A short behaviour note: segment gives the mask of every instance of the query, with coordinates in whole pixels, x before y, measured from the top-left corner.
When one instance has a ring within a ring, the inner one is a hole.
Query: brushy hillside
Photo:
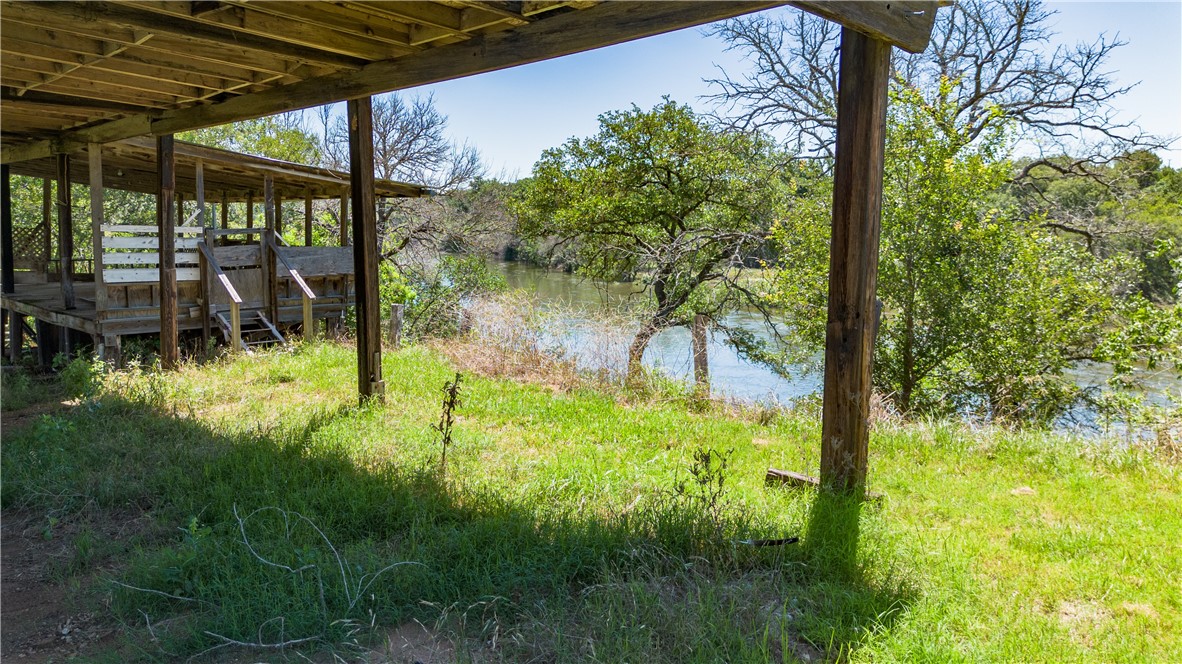
[[[819,426],[804,415],[730,412],[652,396],[643,399],[465,375],[445,470],[439,465],[442,388],[456,370],[439,352],[417,347],[386,354],[387,403],[356,407],[353,349],[321,343],[186,368],[176,374],[126,371],[97,380],[79,362],[66,371],[67,387],[84,395],[72,405],[3,434],[3,498],[5,512],[45,514],[46,526],[108,514],[140,514],[153,524],[129,539],[97,542],[84,529],[61,567],[61,584],[91,574],[94,606],[119,620],[126,642],[111,657],[169,661],[195,654],[283,658],[271,645],[287,643],[312,657],[368,657],[384,635],[419,620],[458,661],[745,662],[780,661],[1182,661],[1182,468],[1149,450],[1096,444],[1040,433],[974,432],[957,425],[878,426],[871,439],[871,489],[885,495],[881,502],[859,505],[807,491],[764,486],[767,467],[809,472],[817,467]],[[753,548],[742,540],[797,536],[797,544]]]

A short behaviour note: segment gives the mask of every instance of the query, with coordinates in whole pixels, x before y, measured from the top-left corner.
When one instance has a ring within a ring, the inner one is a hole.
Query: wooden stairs
[[[249,350],[254,347],[259,347],[285,343],[285,339],[274,324],[266,317],[261,309],[244,309],[240,315],[240,337],[239,341],[241,350]],[[227,343],[231,343],[234,336],[232,322],[221,312],[216,312],[213,316]]]

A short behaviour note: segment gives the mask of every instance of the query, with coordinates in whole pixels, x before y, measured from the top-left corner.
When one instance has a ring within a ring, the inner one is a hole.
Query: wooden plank
[[[352,250],[347,247],[285,247],[282,252],[288,263],[306,277],[314,277],[330,275],[352,275],[354,267]],[[277,276],[284,277],[289,276],[284,268],[280,267]]]
[[[149,268],[108,268],[105,283],[110,284],[126,284],[133,283],[158,284],[160,270]],[[200,282],[200,272],[198,267],[175,268],[171,269],[176,282]]]
[[[179,366],[179,345],[177,289],[177,280],[181,277],[175,265],[176,223],[174,199],[175,185],[175,156],[173,135],[157,136],[158,182],[157,214],[160,260],[158,274],[160,289],[160,343],[161,365],[164,370],[173,370]],[[199,270],[190,267],[193,273],[191,279],[196,280],[200,278]],[[111,270],[112,277],[117,271]]]
[[[937,0],[928,1],[906,0],[894,0],[890,2],[846,0],[789,0],[789,4],[869,36],[913,53],[920,53],[927,47],[934,24],[936,13],[941,3]]]
[[[362,59],[330,52],[319,48],[311,48],[286,41],[281,37],[261,37],[241,30],[205,23],[176,16],[165,16],[133,6],[121,6],[106,2],[52,2],[39,6],[42,11],[59,14],[66,23],[89,22],[165,35],[190,43],[200,42],[210,45],[230,45],[301,62],[315,63],[337,68],[354,69],[365,63]]]
[[[376,200],[374,192],[374,168],[372,114],[372,98],[367,97],[347,102],[347,118],[350,162],[351,192],[353,202],[354,270],[356,285],[358,376],[360,398],[364,401],[371,398],[384,399],[381,358],[380,303],[378,289],[378,245],[376,223]]]
[[[122,237],[105,236],[103,240],[103,250],[118,249],[159,249],[159,242],[156,236]],[[188,250],[195,250],[201,239],[194,237],[174,239],[174,248]]]
[[[64,309],[69,310],[76,307],[75,297],[73,255],[74,251],[73,238],[72,209],[70,178],[70,154],[57,154],[57,188],[56,192],[57,206],[59,262],[60,266],[60,280]]]
[[[795,472],[769,468],[765,476],[765,483],[769,485],[785,485],[799,488],[816,489],[821,488],[821,482],[819,478]],[[871,500],[881,501],[883,497],[881,493],[867,492],[864,497]]]
[[[325,25],[291,18],[283,9],[287,2],[273,3],[278,11],[272,12],[255,11],[256,7],[263,7],[269,3],[244,3],[239,5],[234,12],[213,12],[196,17],[189,14],[185,5],[171,2],[135,0],[134,3],[122,3],[141,9],[160,13],[182,20],[191,19],[210,26],[220,26],[232,29],[238,34],[246,34],[269,40],[280,40],[285,43],[302,46],[315,51],[347,56],[360,60],[374,60],[414,52],[405,42],[400,44],[372,39],[365,33],[348,35],[336,31]],[[345,64],[357,64],[357,60],[349,59]]]
[[[101,226],[101,230],[106,233],[150,234],[154,240],[160,229],[156,226],[150,225],[114,224],[105,224]],[[174,229],[177,236],[188,235],[198,236],[203,233],[203,229],[196,227],[183,227],[179,226]]]
[[[102,254],[102,265],[128,265],[159,266],[159,252],[106,252]],[[177,252],[174,257],[177,264],[193,265],[198,263],[198,252]]]
[[[871,38],[851,28],[842,28],[830,263],[822,422],[821,482],[837,491],[856,492],[864,490],[868,464],[869,409],[872,386],[871,378],[876,315],[876,292],[884,155],[887,94],[891,44]]]
[[[102,257],[104,260],[93,260],[96,315],[101,319],[107,307],[107,294],[103,278],[103,265],[105,261],[102,246],[103,236],[102,229],[104,221],[103,155],[101,144],[91,144],[88,148],[89,183],[92,232],[92,257]]]
[[[212,247],[212,253],[218,264],[224,268],[253,267],[259,267],[261,260],[261,251],[259,245],[242,245],[238,246]]]

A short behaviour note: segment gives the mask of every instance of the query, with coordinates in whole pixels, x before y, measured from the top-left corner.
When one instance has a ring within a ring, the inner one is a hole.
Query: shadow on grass
[[[813,505],[803,546],[771,552],[732,544],[753,534],[749,519],[737,518],[723,529],[694,503],[660,495],[621,515],[572,504],[519,503],[494,492],[440,480],[433,468],[378,460],[359,462],[351,453],[350,421],[367,415],[364,408],[343,407],[313,415],[305,425],[289,429],[228,434],[145,402],[107,397],[60,416],[48,416],[3,442],[3,505],[61,509],[134,505],[176,528],[174,536],[129,556],[112,586],[112,605],[144,659],[170,659],[250,644],[259,652],[273,652],[277,646],[360,648],[373,627],[420,620],[505,659],[632,661],[790,661],[807,656],[844,657],[893,621],[911,600],[905,590],[867,575],[858,544],[860,505],[821,494]]]

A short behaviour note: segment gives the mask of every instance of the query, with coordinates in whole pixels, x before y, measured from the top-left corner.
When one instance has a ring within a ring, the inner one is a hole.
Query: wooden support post
[[[176,217],[175,217],[177,225],[184,225],[187,218],[184,209],[184,199],[183,194],[179,192],[175,192],[176,202]]]
[[[309,247],[313,245],[313,200],[311,191],[306,191],[304,201],[304,245]]]
[[[53,180],[49,178],[43,178],[42,205],[42,239],[43,243],[42,256],[45,262],[45,271],[48,275],[48,265],[52,258],[52,242],[53,186]]]
[[[25,325],[24,316],[14,311],[8,311],[9,324],[8,337],[9,344],[8,349],[10,362],[17,365],[20,361],[23,347],[23,333]]]
[[[311,342],[315,340],[316,333],[313,314],[312,301],[307,294],[301,291],[302,300],[303,326],[303,334],[306,341]]]
[[[10,168],[8,164],[2,164],[0,168],[0,262],[2,266],[2,289],[3,293],[13,293],[15,289],[14,251],[11,201]],[[19,362],[23,319],[14,311],[0,312],[9,327],[7,331],[8,357],[13,364]]]
[[[99,350],[100,359],[106,364],[114,368],[118,368],[122,366],[121,335],[102,335],[102,344]]]
[[[211,301],[212,288],[211,279],[211,269],[204,251],[198,251],[198,257],[199,273],[201,286],[200,297],[202,324],[202,354],[208,356],[212,334],[211,319],[213,315],[213,307]],[[210,229],[206,229],[202,236],[202,242],[208,247],[212,247],[212,240],[214,236]]]
[[[176,207],[173,203],[176,185],[174,139],[172,135],[157,136],[157,172],[158,176],[157,199],[157,216],[159,255],[160,316],[160,348],[162,369],[169,370],[175,369],[179,364],[179,348],[175,254]]]
[[[58,245],[61,290],[65,309],[70,310],[76,307],[75,300],[73,260],[73,234],[70,171],[70,155],[62,153],[57,155],[57,199]]]
[[[253,228],[254,224],[254,209],[253,192],[248,192],[246,200],[246,228]]]
[[[339,223],[339,232],[340,246],[349,246],[349,195],[347,191],[341,194],[340,200]]]
[[[228,192],[224,190],[221,192],[220,211],[220,227],[223,229],[227,229],[229,220],[229,207]]]
[[[15,292],[14,247],[11,199],[10,167],[7,163],[0,166],[0,263],[2,263],[2,291],[7,294]]]
[[[822,422],[821,484],[839,492],[864,492],[868,463],[869,411],[876,307],[875,302],[881,212],[887,94],[891,45],[843,27],[841,41],[836,150]]]
[[[401,346],[401,337],[405,311],[405,304],[392,304],[390,314],[389,333],[391,349],[399,349]]]
[[[103,162],[102,145],[97,143],[89,143],[88,148],[88,158],[92,244],[96,318],[100,322],[105,319],[107,307],[107,291],[104,283],[103,250],[103,240],[102,227],[105,217],[103,204],[105,195],[103,181],[102,160]]]
[[[242,349],[241,321],[240,308],[238,302],[231,300],[230,304],[231,324],[231,344],[232,352],[237,352]]]
[[[48,368],[52,366],[53,361],[60,348],[59,327],[36,318],[35,322],[38,363],[41,368]]]
[[[264,206],[266,231],[262,237],[261,246],[261,253],[264,284],[264,295],[267,313],[273,324],[279,325],[277,262],[269,240],[276,232],[276,200],[273,181],[271,175],[265,175],[264,180]]]
[[[195,200],[198,214],[197,218],[199,227],[204,228],[211,226],[207,223],[206,216],[205,191],[204,183],[203,166],[202,160],[198,159],[195,164],[195,174],[196,196]]]
[[[352,220],[354,243],[354,271],[357,313],[357,335],[359,392],[363,401],[371,397],[383,398],[384,384],[382,378],[380,321],[378,283],[378,254],[372,123],[372,98],[348,100],[347,107],[352,205]]]
[[[282,194],[277,192],[273,192],[274,200],[274,217],[273,228],[277,236],[283,237],[283,227],[284,223],[283,214],[284,208]]]
[[[201,352],[203,357],[207,355],[210,345],[211,331],[209,299],[210,292],[208,270],[204,256],[199,255],[199,271],[201,287],[201,294],[200,303],[202,311],[202,343]],[[208,243],[209,234],[204,231],[212,227],[212,223],[208,223],[206,215],[204,173],[202,160],[197,159],[195,165],[195,183],[198,226],[203,229],[202,240]]]
[[[693,366],[695,385],[695,390],[699,396],[705,397],[710,394],[707,342],[708,338],[708,316],[699,313],[695,315],[692,326],[691,334],[693,357]]]

